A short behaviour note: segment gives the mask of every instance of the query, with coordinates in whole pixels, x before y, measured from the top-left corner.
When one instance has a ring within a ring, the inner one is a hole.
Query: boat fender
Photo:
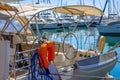
[[[105,36],[100,36],[100,38],[98,42],[98,51],[102,52],[103,51],[106,40]]]
[[[49,66],[49,61],[53,61],[55,57],[55,50],[54,43],[50,41],[47,41],[41,45],[39,49],[39,52],[40,56],[39,54],[40,58],[40,63],[42,66],[43,67],[47,69]]]

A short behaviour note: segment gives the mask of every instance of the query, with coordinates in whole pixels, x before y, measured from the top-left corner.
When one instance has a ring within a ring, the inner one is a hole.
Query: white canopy
[[[99,9],[93,6],[85,5],[69,5],[71,6],[66,6],[56,7],[51,10],[61,13],[68,14],[77,15],[90,16],[98,16],[103,15],[103,12]]]
[[[38,13],[46,10],[51,10],[59,13],[68,14],[76,15],[80,15],[84,16],[82,15],[89,16],[99,16],[103,15],[103,12],[99,9],[93,6],[85,5],[71,5],[56,7],[54,6],[42,7],[38,4],[24,4],[20,5],[11,5],[14,6],[19,10],[19,15],[22,15],[20,16],[24,15],[28,16],[29,15],[34,15]]]
[[[11,4],[11,6],[7,5],[7,4],[0,3],[0,10],[4,9],[5,11],[4,12],[2,11],[2,12],[0,12],[0,14],[2,16],[3,15],[3,16],[6,15],[7,16],[15,15],[15,12],[14,13],[10,11],[19,11],[17,13],[19,16],[29,16],[32,15],[32,16],[40,12],[42,12],[42,11],[51,10],[59,13],[63,13],[63,14],[82,15],[82,16],[100,16],[103,15],[103,12],[100,9],[97,8],[92,6],[88,6],[88,5],[68,5],[68,6],[60,6],[60,7],[51,6],[51,5],[48,6],[47,7],[43,7],[38,4]],[[9,11],[9,14],[8,14],[8,12],[5,12],[6,10]],[[11,14],[11,15],[8,15]],[[42,4],[43,5],[43,4]],[[14,6],[14,7],[13,7]],[[0,17],[1,18],[1,17]]]
[[[0,0],[0,2],[8,3],[11,2],[17,2],[21,0]]]

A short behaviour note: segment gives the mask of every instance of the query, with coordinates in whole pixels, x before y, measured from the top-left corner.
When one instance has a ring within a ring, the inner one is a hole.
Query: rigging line
[[[11,24],[15,29],[17,31],[18,33],[18,31],[14,24],[11,22]]]
[[[5,24],[4,24],[2,29],[1,32],[3,32],[3,30],[7,27],[5,26],[9,24],[8,23],[10,19],[9,17],[8,20],[7,18]]]
[[[88,37],[88,44],[89,44],[89,46],[91,48],[91,44],[90,44],[90,35],[91,35],[90,25],[91,23],[88,22],[88,19],[87,16],[85,16],[86,20],[85,23],[88,29],[88,34],[87,34],[87,37]],[[87,22],[86,22],[87,21]],[[88,22],[88,23],[87,22]]]
[[[15,15],[14,16],[7,10],[3,10],[7,12],[10,17],[7,21],[7,23],[6,23],[1,31],[4,32],[10,23],[14,18],[17,13],[17,10],[13,11]],[[11,21],[10,19],[11,17]],[[9,20],[10,20],[10,21],[9,22]]]
[[[108,49],[110,50],[106,52],[108,52],[113,51],[115,48],[120,47],[120,41],[118,42],[110,49]]]
[[[117,8],[115,4],[115,1],[114,0],[112,1],[113,5],[113,12],[115,13],[117,10]]]
[[[59,20],[60,18],[58,14],[54,11],[53,13],[55,17],[55,13],[58,18],[57,22],[60,23],[62,23],[62,28],[65,33],[66,31],[65,30],[65,26],[64,26],[62,21]],[[56,16],[55,18],[57,19]]]
[[[103,11],[103,9],[102,4],[100,0],[99,0],[100,6]]]
[[[11,20],[10,18],[4,27],[2,31],[3,32],[7,29],[8,25],[12,22],[15,17],[17,13],[15,13],[15,15],[11,17]]]
[[[20,1],[17,2],[19,3],[21,10],[24,12],[22,12],[24,16],[26,16],[23,9],[21,3],[20,5]],[[18,17],[23,21],[21,22],[25,23],[23,19],[18,15]],[[33,10],[34,8],[35,7],[33,2],[35,1],[32,0]],[[28,25],[28,24],[32,19],[31,20],[27,22],[25,26],[22,27],[24,27]],[[23,29],[23,28],[19,31],[21,32]],[[33,31],[32,32],[34,35]],[[31,28],[30,30],[32,30]],[[27,28],[28,28],[28,27],[27,26]]]
[[[21,9],[24,16],[26,16],[23,9],[21,4],[19,0],[18,3]],[[23,21],[21,22],[25,23],[23,19],[18,15],[18,17]],[[25,26],[19,31],[21,32],[24,28]]]
[[[61,75],[60,77],[59,72],[56,65],[54,61],[53,62],[53,63],[57,72],[59,79],[60,80],[62,80]]]
[[[20,3],[20,1],[18,1],[19,4],[22,11],[23,11],[23,15],[26,16],[24,13],[22,6]],[[23,23],[25,23],[23,19],[17,14],[17,16],[21,19]],[[27,22],[26,25],[22,26],[24,27],[28,25],[28,23],[33,19],[29,19],[31,20]],[[34,35],[34,31],[33,33],[32,29],[30,29],[32,32]],[[21,32],[23,29],[23,28],[19,31]],[[33,1],[34,0],[32,0],[32,1]],[[33,7],[34,9],[34,6]]]
[[[18,14],[17,15],[25,25],[23,26],[23,28],[20,29],[20,32],[24,29],[25,31],[24,33],[27,34],[26,30],[24,28],[25,28],[25,26],[27,26],[29,24],[30,21],[27,21],[27,23],[25,24],[25,21],[23,20],[23,18],[21,18],[21,16],[19,16]],[[21,4],[19,0],[18,3],[20,7],[23,12],[22,12],[24,16],[27,16],[25,14]],[[32,29],[30,29],[33,35],[35,33],[32,31]],[[27,39],[25,39],[27,44]],[[29,27],[26,27],[26,29]],[[30,20],[32,20],[32,18]],[[25,32],[26,32],[26,33]]]
[[[27,22],[23,27],[27,26],[33,18],[35,15],[33,15],[33,16],[30,20],[29,18],[29,22],[28,20]],[[23,22],[25,23],[19,15],[17,15],[22,21]],[[30,28],[30,29],[34,35],[34,33],[33,30]],[[19,31],[21,32],[23,28]],[[28,26],[27,28],[29,28]]]

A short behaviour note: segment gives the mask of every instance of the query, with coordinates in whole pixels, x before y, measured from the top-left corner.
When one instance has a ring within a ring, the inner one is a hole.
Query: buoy
[[[55,57],[55,50],[54,43],[50,41],[47,41],[41,45],[39,50],[40,58],[40,64],[42,64],[44,68],[48,68],[49,66],[49,61],[53,61]]]
[[[105,36],[100,36],[100,38],[98,42],[98,49],[101,53],[103,51],[106,40]]]

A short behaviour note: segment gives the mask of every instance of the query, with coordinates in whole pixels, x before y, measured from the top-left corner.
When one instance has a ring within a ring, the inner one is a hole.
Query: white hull
[[[116,52],[111,52],[109,53],[104,54],[96,56],[95,56],[88,58],[76,61],[76,63],[77,67],[73,68],[71,67],[67,67],[63,69],[63,71],[60,70],[60,75],[62,79],[63,80],[100,80],[104,78],[105,78],[106,74],[111,70],[113,70],[111,69],[115,66],[117,59]],[[53,72],[53,71],[54,70],[50,71]]]
[[[116,64],[117,56],[116,58],[116,53],[113,52],[109,53],[93,57],[87,59],[83,59],[83,60],[77,62],[77,66],[80,66],[75,70],[74,75],[78,75],[78,74],[82,76],[79,77],[72,78],[75,80],[80,80],[78,79],[85,80],[91,80],[102,79],[99,77],[104,77],[114,66]]]
[[[38,23],[39,30],[40,29],[54,29],[63,28],[64,26],[64,28],[68,27],[73,23]],[[32,27],[32,29],[36,29],[36,23],[31,23]]]

